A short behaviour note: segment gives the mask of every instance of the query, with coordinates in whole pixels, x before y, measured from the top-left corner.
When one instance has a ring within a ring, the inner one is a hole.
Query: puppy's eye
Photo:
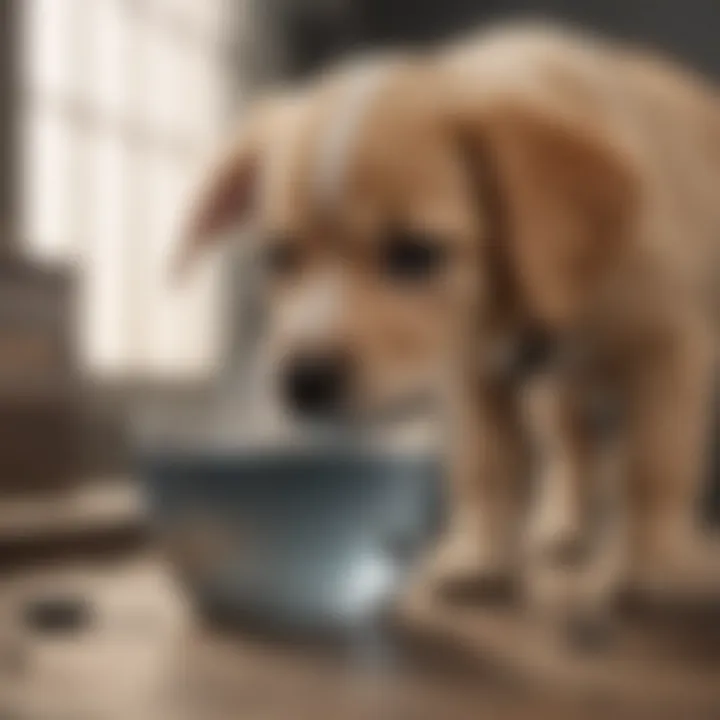
[[[416,282],[432,278],[443,269],[447,256],[445,248],[438,239],[426,234],[408,232],[404,233],[395,233],[388,238],[382,251],[381,260],[383,272],[389,279],[406,282]]]
[[[263,256],[263,264],[269,274],[278,277],[283,277],[294,274],[299,268],[302,262],[301,252],[296,243],[284,239],[271,242],[264,251]]]

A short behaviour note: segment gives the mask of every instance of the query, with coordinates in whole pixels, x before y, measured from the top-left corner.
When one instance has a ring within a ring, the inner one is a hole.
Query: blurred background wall
[[[263,7],[262,13],[275,27],[274,38],[284,46],[285,73],[302,74],[310,71],[353,44],[383,44],[432,42],[491,20],[522,16],[537,16],[571,22],[612,35],[660,46],[711,72],[720,72],[720,49],[716,40],[720,22],[720,9],[714,0],[655,0],[648,2],[636,0],[414,0],[267,0],[257,4]]]

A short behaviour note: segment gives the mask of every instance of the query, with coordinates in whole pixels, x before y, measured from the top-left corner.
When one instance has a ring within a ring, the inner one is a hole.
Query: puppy
[[[720,104],[714,87],[662,58],[565,30],[539,26],[514,26],[490,30],[437,52],[375,57],[337,68],[311,84],[260,102],[211,170],[190,217],[179,261],[182,269],[221,232],[237,222],[253,219],[269,293],[268,359],[285,406],[300,416],[325,419],[374,418],[405,409],[424,398],[440,399],[447,415],[448,461],[452,500],[447,535],[431,564],[444,584],[471,582],[489,591],[517,571],[522,553],[528,462],[525,423],[517,378],[508,371],[528,335],[538,330],[557,347],[580,347],[622,405],[625,461],[619,484],[626,523],[622,565],[628,577],[653,582],[688,568],[697,540],[694,512],[701,476],[720,315]],[[591,437],[579,430],[578,397],[590,383],[576,373],[557,372],[541,403],[552,410],[543,442],[556,449],[540,474],[551,499],[537,503],[537,553],[554,563],[576,553],[588,522],[585,500],[597,467]]]

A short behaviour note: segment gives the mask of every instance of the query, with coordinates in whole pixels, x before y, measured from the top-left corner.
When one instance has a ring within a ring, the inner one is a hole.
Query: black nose
[[[301,415],[309,417],[328,417],[341,410],[346,401],[349,387],[350,371],[349,363],[346,356],[337,353],[333,354],[299,356],[291,360],[284,373],[284,393],[286,402],[289,408]]]

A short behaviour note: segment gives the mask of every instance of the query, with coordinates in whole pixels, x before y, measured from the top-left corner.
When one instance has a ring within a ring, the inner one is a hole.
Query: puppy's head
[[[375,414],[433,395],[493,351],[491,330],[522,315],[547,323],[568,323],[584,309],[621,245],[631,212],[632,178],[621,157],[593,134],[546,112],[460,90],[430,63],[400,59],[335,72],[315,86],[257,108],[236,143],[221,155],[196,203],[180,258],[185,264],[225,228],[239,220],[253,218],[263,273],[267,275],[269,322],[267,342],[283,403],[293,412],[314,416]]]

